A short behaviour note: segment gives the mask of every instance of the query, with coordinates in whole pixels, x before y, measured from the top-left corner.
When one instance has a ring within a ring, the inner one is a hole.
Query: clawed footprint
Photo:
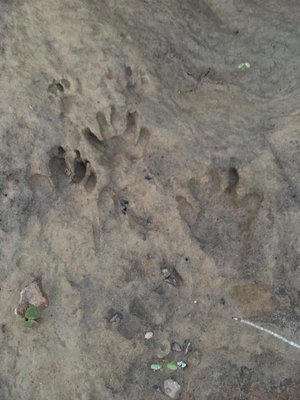
[[[76,184],[83,182],[85,188],[87,192],[91,192],[95,187],[97,182],[97,178],[96,174],[92,168],[90,162],[87,160],[82,159],[81,155],[79,150],[75,150],[70,160],[65,150],[61,145],[54,150],[54,154],[49,161],[49,167],[51,175],[51,179],[56,189],[60,191],[64,189],[66,185],[71,183]]]
[[[150,131],[145,127],[139,127],[139,116],[137,111],[128,111],[124,119],[120,115],[117,111],[115,106],[110,106],[110,121],[108,122],[104,113],[100,110],[96,115],[96,119],[98,124],[100,137],[93,133],[90,128],[85,128],[83,132],[84,136],[90,145],[101,154],[101,163],[111,166],[117,164],[118,164],[120,157],[124,156],[133,162],[141,158],[149,141],[150,135]]]
[[[263,195],[258,192],[251,192],[240,199],[236,191],[239,181],[239,176],[236,168],[230,168],[227,172],[226,183],[222,183],[222,179],[220,174],[216,170],[210,171],[210,176],[208,180],[201,182],[193,177],[189,182],[188,187],[191,195],[197,205],[193,206],[183,195],[176,198],[180,215],[190,229],[193,236],[199,243],[202,250],[212,257],[219,266],[223,266],[227,263],[233,263],[235,264],[244,263],[252,251],[252,227],[253,223],[256,218],[263,200]]]

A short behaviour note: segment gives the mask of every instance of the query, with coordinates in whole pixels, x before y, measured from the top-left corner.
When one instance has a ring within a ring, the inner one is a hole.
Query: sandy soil
[[[299,29],[300,5],[299,0],[85,0],[1,0],[0,5],[0,110],[1,118],[0,219],[0,288],[0,400],[147,400],[168,398],[159,389],[169,377],[182,385],[181,400],[224,400],[296,400],[300,398],[299,349],[233,319],[240,316],[300,344],[299,204],[300,200],[300,107],[300,33]],[[20,291],[36,277],[41,277],[49,302],[36,329],[25,328],[23,319],[14,315]],[[185,339],[191,339],[193,349],[188,355],[170,351],[161,362],[185,359],[189,367],[176,371],[152,371],[149,365],[160,360],[161,346],[174,341],[182,344]],[[145,332],[153,331],[153,339],[144,340]],[[239,69],[240,63],[249,63],[251,68]]]

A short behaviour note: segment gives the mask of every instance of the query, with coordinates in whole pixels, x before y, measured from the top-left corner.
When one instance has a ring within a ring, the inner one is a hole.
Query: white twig
[[[234,317],[233,319],[240,322],[255,328],[259,330],[269,334],[286,343],[298,349],[300,349],[300,345],[298,344],[293,341],[289,340],[286,338],[268,329],[262,327],[251,322],[247,320],[241,319],[243,318]]]

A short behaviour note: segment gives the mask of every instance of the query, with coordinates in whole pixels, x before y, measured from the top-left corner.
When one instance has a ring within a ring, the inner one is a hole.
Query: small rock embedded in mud
[[[20,293],[20,298],[18,307],[15,310],[15,314],[24,317],[26,311],[29,306],[34,306],[41,310],[47,308],[49,303],[47,298],[43,291],[41,278],[36,278],[32,283],[24,288]]]
[[[168,379],[164,381],[164,391],[167,396],[173,399],[177,399],[178,398],[181,391],[181,385],[177,384],[179,383],[177,382],[172,379]]]
[[[125,215],[128,209],[129,203],[129,201],[125,199],[121,199],[120,201],[121,209],[122,213]]]
[[[152,387],[156,392],[161,393],[162,393],[162,390],[160,385],[156,384],[155,383]]]
[[[181,361],[177,361],[177,366],[182,369],[185,369],[187,366],[187,362],[183,360],[179,360]]]
[[[187,354],[191,352],[192,350],[192,343],[190,339],[186,339],[183,344],[183,350],[185,354]]]
[[[162,276],[163,274],[164,279],[168,279],[171,275],[171,273],[168,268],[162,268],[161,270]]]
[[[179,273],[177,272],[175,268],[168,267],[164,267],[160,269],[163,276],[165,282],[175,287],[179,287],[181,285],[183,280],[182,279]]]
[[[107,317],[107,319],[109,323],[115,323],[120,322],[123,318],[123,316],[121,312],[112,309],[108,312]]]
[[[182,352],[182,347],[176,342],[172,342],[171,345],[171,350],[175,352],[180,352],[178,353]]]
[[[153,332],[149,331],[150,332],[146,332],[145,337],[146,340],[152,339],[153,335]]]

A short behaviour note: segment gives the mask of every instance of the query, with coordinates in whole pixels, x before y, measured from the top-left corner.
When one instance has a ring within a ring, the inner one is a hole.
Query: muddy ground
[[[299,343],[300,339],[299,211],[300,97],[300,4],[298,0],[63,0],[1,0],[0,5],[0,110],[1,118],[0,219],[0,288],[0,400],[148,400],[169,398],[163,393],[163,381],[171,377],[181,385],[180,400],[296,400],[300,398],[299,349],[232,318],[241,317]],[[37,328],[25,328],[23,319],[14,315],[21,289],[40,276],[50,305],[43,313]],[[184,360],[189,364],[186,369],[153,371],[150,364]],[[194,347],[189,354],[163,351],[172,341],[183,343],[188,338]],[[153,338],[145,340],[145,332],[153,332]]]

